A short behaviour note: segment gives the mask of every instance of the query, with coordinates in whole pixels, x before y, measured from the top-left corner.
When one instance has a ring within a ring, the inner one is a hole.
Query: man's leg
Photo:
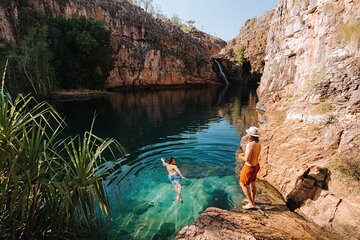
[[[250,183],[250,187],[251,193],[250,191],[251,197],[252,198],[254,205],[255,203],[256,188],[256,184],[255,181],[254,181]]]
[[[249,202],[249,204],[247,205],[251,206],[255,206],[255,205],[252,198],[250,190],[248,186],[241,182],[240,181],[240,185],[245,195]]]
[[[176,201],[181,201],[181,185],[182,184],[178,183],[175,185],[176,197]]]
[[[182,191],[182,186],[180,183],[176,185],[178,185],[179,199],[179,201],[182,201],[181,193]]]
[[[174,187],[176,195],[176,201],[178,201],[179,194],[178,193],[178,189],[177,185],[179,184],[175,184]]]

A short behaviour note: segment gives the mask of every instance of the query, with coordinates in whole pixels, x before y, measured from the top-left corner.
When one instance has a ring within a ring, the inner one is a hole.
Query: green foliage
[[[322,102],[320,103],[314,107],[313,111],[311,111],[315,114],[325,114],[331,112],[335,110],[335,108],[333,104],[328,102]]]
[[[29,32],[19,44],[18,47],[11,47],[8,52],[8,56],[10,63],[10,69],[13,71],[10,73],[12,81],[9,86],[14,92],[19,91],[33,92],[38,95],[47,95],[50,89],[54,88],[55,84],[55,72],[52,64],[53,58],[53,54],[49,47],[47,40],[47,35],[48,31],[46,27]]]
[[[174,14],[170,19],[171,23],[176,26],[180,26],[179,27],[182,25],[182,21],[180,17],[178,15]]]
[[[210,40],[211,43],[218,44],[222,44],[223,40],[222,40],[219,38],[212,36]]]
[[[59,87],[67,89],[70,88],[79,88],[100,89],[104,87],[105,81],[114,65],[113,52],[110,41],[110,31],[106,29],[104,23],[99,21],[82,17],[76,17],[68,19],[61,18],[49,19],[28,6],[26,1],[19,1],[19,25],[15,27],[18,41],[16,46],[12,46],[8,45],[6,49],[0,49],[1,65],[5,65],[5,60],[9,59],[9,65],[11,70],[8,74],[12,80],[7,83],[8,90],[12,92],[32,92],[38,95],[46,95],[55,88]]]
[[[184,23],[183,21],[178,15],[174,14],[169,20],[172,24],[179,27],[185,32],[190,32],[191,29],[194,28],[195,21],[193,20],[189,20]]]
[[[99,6],[105,10],[109,10],[109,4],[108,0],[100,0],[99,5]]]
[[[277,125],[281,125],[285,122],[287,114],[285,111],[278,111],[276,115],[276,123]]]
[[[91,19],[87,19],[84,17],[77,17],[69,19],[57,18],[50,21],[49,37],[54,53],[57,79],[61,79],[61,87],[66,88],[82,88],[97,89],[102,88],[107,77],[114,64],[114,60],[112,56],[112,49],[110,41],[110,31],[106,30],[104,23]]]
[[[45,16],[40,13],[33,8],[28,6],[26,1],[20,1],[19,4],[19,22],[20,24],[16,26],[16,32],[20,40],[24,38],[24,36],[30,33],[34,30],[41,28],[46,25],[47,20]]]
[[[244,46],[241,45],[239,46],[235,49],[235,58],[237,63],[241,66],[242,66],[245,60],[245,50],[246,50]]]
[[[81,228],[88,229],[94,226],[96,218],[95,210],[97,206],[105,216],[109,216],[109,207],[103,182],[111,168],[106,163],[104,156],[108,151],[115,160],[115,154],[124,154],[124,150],[115,140],[98,138],[91,131],[86,133],[81,137],[70,138],[63,140],[59,139],[59,134],[63,127],[63,121],[57,112],[45,102],[37,103],[33,97],[18,95],[14,100],[7,92],[1,91],[0,100],[0,190],[0,239],[44,239],[75,238]]]
[[[340,154],[336,157],[335,161],[332,162],[329,167],[336,171],[340,172],[342,174],[346,177],[353,180],[360,181],[360,163],[358,159],[350,159],[344,154]]]
[[[314,133],[318,133],[321,128],[321,125],[317,123],[312,123],[309,128],[309,132]]]
[[[352,42],[352,41],[356,42],[359,47],[360,43],[360,21],[350,23],[341,25],[338,32],[338,35],[341,40],[346,42],[347,43]]]
[[[306,93],[313,89],[315,85],[325,79],[326,76],[324,72],[318,72],[306,78],[306,84],[303,89],[303,92]]]
[[[195,21],[196,20],[188,20],[184,23],[191,28],[194,28],[195,26],[194,27]]]
[[[273,62],[275,63],[270,64],[270,69],[271,75],[275,75],[275,76],[279,74],[280,72],[280,64],[276,61]]]
[[[159,5],[154,5],[153,0],[127,0],[128,2],[141,8],[146,12],[153,16],[154,17],[160,19],[164,21],[169,21],[174,25],[180,27],[184,32],[188,32],[193,28],[195,27],[195,21],[193,20],[189,20],[185,21],[185,24],[183,21],[179,16],[175,14],[171,17],[169,18],[164,14],[163,13]]]
[[[128,0],[128,2],[134,5],[136,5],[140,7],[146,12],[152,15],[155,15],[156,13],[155,6],[154,8],[153,0]]]

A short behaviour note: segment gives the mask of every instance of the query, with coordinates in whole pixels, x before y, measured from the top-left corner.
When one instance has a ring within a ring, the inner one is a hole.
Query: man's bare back
[[[248,151],[245,152],[245,160],[247,162],[252,166],[254,166],[258,164],[259,162],[259,158],[261,150],[261,146],[259,142],[251,141],[253,142],[248,143],[247,145]],[[248,155],[247,157],[246,155],[247,153]]]
[[[245,148],[245,152],[239,153],[238,156],[240,159],[244,160],[246,165],[253,166],[257,165],[259,163],[259,159],[261,150],[261,145],[260,143],[255,141],[250,141],[252,142],[247,143]]]
[[[178,174],[180,172],[177,166],[176,165],[166,164],[166,168],[169,174],[169,175]]]

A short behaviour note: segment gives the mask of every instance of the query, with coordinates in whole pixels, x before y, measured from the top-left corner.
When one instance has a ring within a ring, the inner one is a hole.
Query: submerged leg
[[[180,183],[177,183],[175,186],[176,195],[177,195],[176,197],[176,201],[182,201],[181,194],[182,187]]]
[[[176,195],[176,201],[178,201],[178,192],[177,183],[176,185],[175,183],[174,188]]]

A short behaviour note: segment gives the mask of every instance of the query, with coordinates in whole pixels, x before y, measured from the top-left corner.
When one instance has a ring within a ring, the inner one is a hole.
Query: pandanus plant
[[[45,102],[38,103],[33,97],[19,95],[14,99],[4,89],[4,77],[3,75],[0,102],[0,238],[4,239],[77,238],[80,232],[92,229],[96,225],[97,209],[104,216],[109,217],[110,213],[104,180],[114,164],[105,164],[109,160],[115,161],[120,157],[124,155],[125,151],[115,139],[103,139],[95,136],[91,130],[82,136],[70,137],[60,140],[59,135],[64,126],[64,122],[55,109]]]

